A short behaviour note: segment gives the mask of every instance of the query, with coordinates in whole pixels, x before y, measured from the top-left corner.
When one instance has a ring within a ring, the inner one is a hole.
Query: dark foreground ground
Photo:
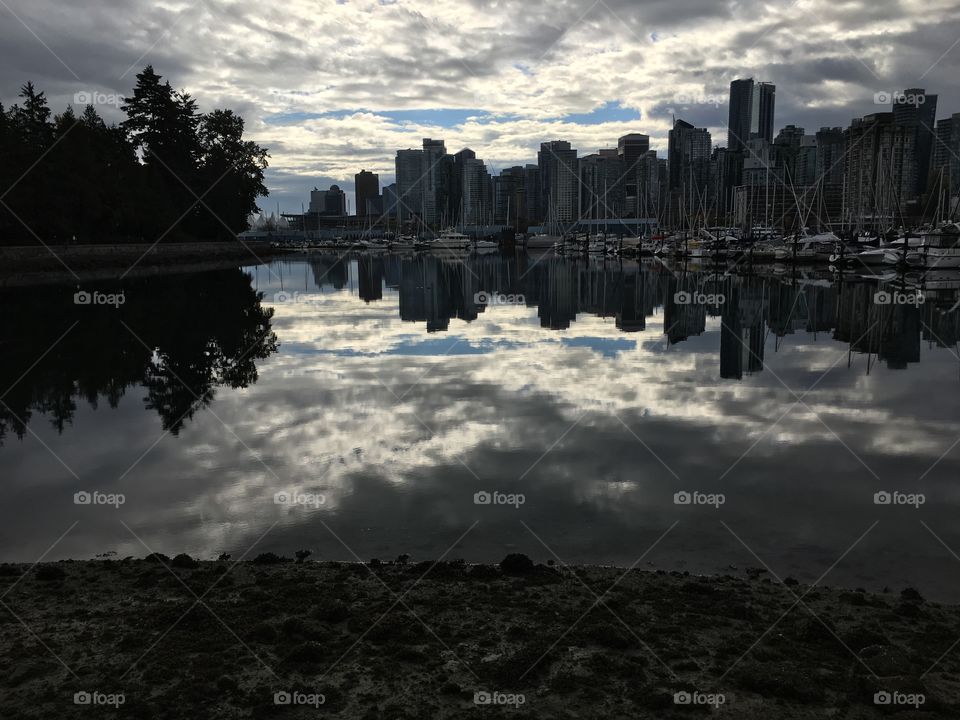
[[[960,718],[960,618],[960,608],[931,604],[912,591],[883,594],[780,584],[762,573],[708,578],[607,568],[554,569],[515,559],[502,568],[448,563],[350,565],[327,563],[215,562],[194,563],[183,555],[173,560],[124,560],[0,566],[0,718],[280,718],[333,717],[387,720],[438,718],[681,718],[702,715],[749,719],[830,718]]]
[[[238,242],[212,242],[136,244],[0,247],[0,288],[111,279],[121,276],[141,277],[165,273],[171,270],[184,271],[200,271],[235,266],[239,264],[257,264],[285,251],[273,248],[262,242]]]

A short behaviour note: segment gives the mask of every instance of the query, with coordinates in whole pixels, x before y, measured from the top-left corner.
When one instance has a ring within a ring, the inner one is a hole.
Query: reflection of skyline
[[[400,316],[406,322],[423,323],[428,332],[448,332],[452,318],[471,322],[487,309],[477,298],[478,293],[523,296],[527,307],[536,308],[542,329],[568,331],[581,313],[615,320],[616,327],[625,334],[646,332],[648,319],[662,312],[664,333],[670,346],[706,333],[709,320],[720,319],[720,377],[733,380],[763,370],[766,339],[772,333],[778,340],[797,332],[830,333],[836,341],[848,343],[851,351],[875,356],[894,370],[919,362],[922,340],[941,346],[955,344],[960,334],[957,312],[944,313],[953,303],[953,293],[927,305],[881,305],[873,300],[880,284],[860,280],[834,283],[830,281],[697,272],[672,273],[659,264],[580,262],[566,258],[505,258],[492,255],[462,259],[429,256],[362,256],[355,260],[321,256],[310,261],[317,289],[352,287],[350,272],[355,273],[358,297],[369,304],[382,300],[384,287],[398,291]],[[698,302],[710,296],[723,298],[722,302]],[[683,294],[694,302],[677,302]]]
[[[621,298],[646,298],[646,331],[625,333],[610,295],[587,286],[603,280],[599,264],[586,274],[567,261],[537,276],[579,283],[563,303],[579,312],[564,333],[549,329],[531,292],[525,305],[488,307],[471,322],[456,320],[480,280],[465,281],[437,260],[410,277],[414,295],[430,277],[449,325],[444,335],[426,333],[426,321],[400,319],[400,288],[409,265],[383,258],[382,300],[362,301],[360,272],[379,273],[376,265],[322,263],[323,289],[316,291],[310,261],[282,261],[284,287],[303,296],[270,308],[280,348],[258,366],[260,378],[246,389],[219,388],[211,412],[199,412],[177,437],[164,436],[162,420],[129,391],[117,408],[83,406],[61,435],[46,422],[34,422],[32,433],[0,449],[9,500],[0,522],[5,558],[37,557],[77,518],[71,495],[81,486],[40,442],[45,443],[87,483],[105,492],[124,492],[131,501],[120,513],[84,514],[82,524],[55,549],[56,557],[91,557],[106,550],[142,555],[142,547],[117,520],[121,518],[157,551],[214,557],[221,551],[240,555],[266,533],[255,552],[311,548],[323,559],[351,560],[325,524],[363,558],[411,553],[417,560],[436,558],[477,519],[480,523],[453,555],[489,563],[512,551],[539,552],[521,518],[567,561],[628,565],[676,520],[681,523],[650,559],[660,568],[710,572],[751,562],[719,521],[720,517],[748,541],[764,544],[762,556],[777,572],[815,579],[878,515],[870,499],[881,486],[856,456],[892,484],[894,478],[932,497],[922,517],[948,534],[960,500],[955,490],[957,421],[955,397],[941,388],[956,380],[956,359],[947,351],[922,348],[923,372],[901,373],[880,365],[869,378],[842,366],[847,347],[806,332],[807,323],[854,286],[820,287],[759,278],[737,278],[726,317],[750,329],[784,287],[780,311],[793,333],[776,349],[765,319],[765,372],[749,376],[750,355],[739,346],[743,383],[724,381],[717,369],[724,307],[703,313],[706,330],[670,347],[662,339],[668,274],[659,279],[626,273]],[[899,523],[892,508],[870,539],[832,578],[849,586],[908,585],[954,593],[932,540],[918,523]],[[495,258],[474,269],[484,285],[506,293],[533,286],[521,275],[529,267]],[[681,486],[723,491],[731,500],[720,514],[686,514],[671,503]],[[519,511],[490,514],[471,500],[484,487],[525,493],[530,502]],[[325,494],[328,503],[319,511],[275,506],[273,494],[287,488]],[[266,308],[278,289],[279,262],[258,272]],[[692,286],[721,291],[728,278],[698,277]],[[800,407],[790,389],[810,389],[803,399],[830,427]],[[603,317],[582,311],[589,303],[605,309]]]

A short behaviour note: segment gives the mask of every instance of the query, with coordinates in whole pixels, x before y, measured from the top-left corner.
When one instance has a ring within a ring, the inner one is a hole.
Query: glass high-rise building
[[[547,219],[566,228],[574,223],[578,218],[579,195],[578,166],[577,150],[572,148],[569,142],[559,140],[542,143],[538,158],[538,163],[540,170],[541,195],[545,206],[544,211]]]
[[[938,97],[936,94],[927,94],[924,88],[910,88],[894,96],[892,108],[895,122],[899,125],[911,128],[914,134],[916,173],[913,192],[918,195],[926,191],[934,149],[936,134],[935,126]]]
[[[730,94],[728,128],[728,150],[742,151],[751,138],[761,138],[769,142],[773,141],[776,87],[773,83],[755,82],[752,78],[733,80],[730,85]]]
[[[363,170],[355,175],[356,216],[364,216],[374,213],[379,202],[380,192],[379,175],[365,170]]]

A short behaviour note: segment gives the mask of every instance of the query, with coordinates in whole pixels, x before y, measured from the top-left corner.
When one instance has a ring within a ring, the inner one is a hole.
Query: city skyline
[[[363,169],[379,174],[382,184],[392,183],[394,150],[419,147],[424,137],[443,138],[451,152],[468,146],[480,153],[492,172],[531,161],[541,142],[562,138],[588,155],[630,133],[644,133],[664,158],[673,116],[707,129],[721,147],[727,135],[729,81],[748,77],[777,84],[776,130],[792,123],[814,133],[821,127],[848,126],[851,119],[875,112],[873,94],[922,85],[940,91],[940,118],[960,110],[960,100],[952,88],[960,63],[960,9],[950,2],[829,3],[812,0],[789,4],[691,2],[630,4],[622,0],[559,3],[543,9],[516,2],[501,3],[491,12],[474,2],[290,2],[281,13],[223,0],[119,11],[104,0],[50,11],[48,2],[9,1],[0,10],[10,20],[0,25],[0,100],[8,107],[25,79],[44,87],[56,113],[82,93],[107,100],[97,107],[109,122],[121,116],[109,97],[129,94],[135,63],[151,63],[174,83],[214,106],[233,106],[247,119],[250,136],[272,152],[264,210],[299,211],[311,187],[341,186],[354,209],[353,175]],[[198,41],[197,29],[213,24],[221,30]],[[390,42],[402,36],[415,42]]]

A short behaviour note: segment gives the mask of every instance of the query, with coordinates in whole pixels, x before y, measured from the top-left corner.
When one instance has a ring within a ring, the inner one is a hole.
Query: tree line
[[[268,166],[268,152],[253,142],[244,140],[244,120],[231,110],[217,109],[205,114],[198,111],[196,100],[187,93],[176,90],[148,65],[138,76],[132,95],[123,99],[124,122],[108,126],[91,104],[78,115],[72,107],[54,116],[44,95],[29,82],[20,89],[19,102],[7,109],[0,103],[0,245],[137,242],[213,240],[230,240],[248,227],[248,216],[259,211],[256,198],[268,195],[263,173]]]

